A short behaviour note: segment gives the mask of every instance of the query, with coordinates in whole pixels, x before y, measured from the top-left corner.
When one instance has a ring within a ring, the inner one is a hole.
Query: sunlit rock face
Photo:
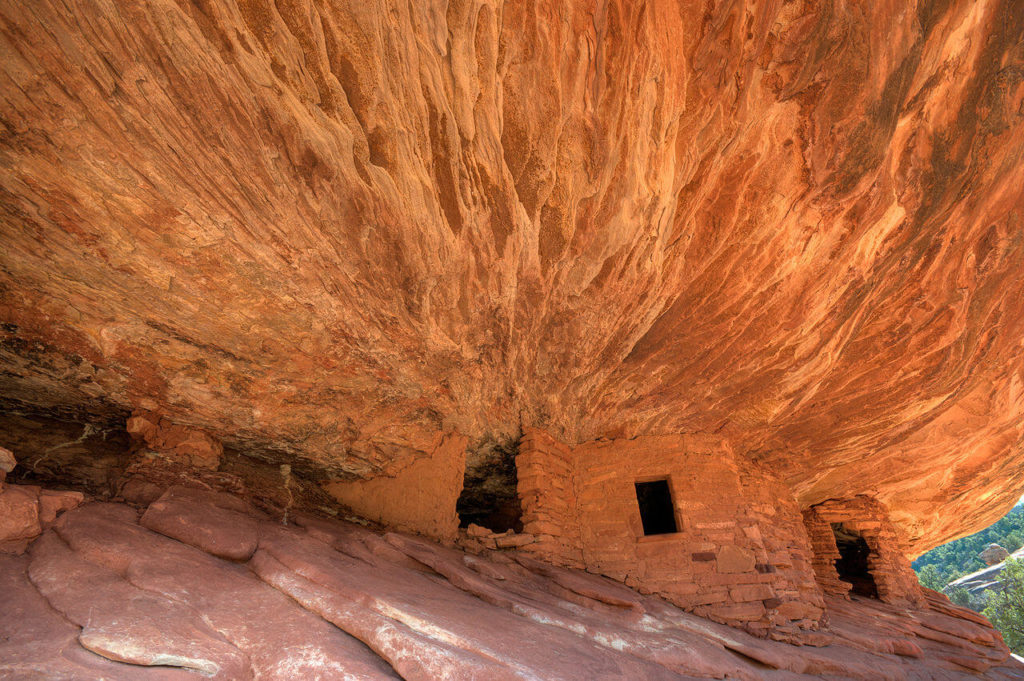
[[[72,410],[97,420],[140,410],[207,431],[231,447],[271,451],[305,469],[364,476],[390,470],[435,446],[440,432],[458,431],[472,440],[513,438],[521,427],[544,428],[564,440],[712,431],[786,480],[804,505],[867,492],[885,503],[913,553],[983,525],[1004,512],[1024,487],[1024,9],[1013,0],[931,2],[565,3],[159,0],[143,4],[108,0],[0,4],[0,237],[2,395],[9,409]]]

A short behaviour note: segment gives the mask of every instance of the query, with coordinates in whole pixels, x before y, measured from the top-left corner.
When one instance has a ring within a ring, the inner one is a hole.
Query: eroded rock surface
[[[602,577],[540,563],[523,554],[491,552],[473,556],[404,534],[378,534],[353,524],[301,515],[291,526],[246,515],[259,525],[259,547],[246,563],[226,560],[141,526],[137,510],[121,504],[89,503],[67,513],[30,546],[27,556],[0,556],[0,580],[5,605],[0,611],[0,678],[135,679],[398,679],[509,679],[584,680],[729,678],[746,680],[818,677],[872,680],[1023,679],[1024,667],[1012,660],[996,632],[982,618],[929,591],[926,606],[902,611],[870,599],[829,599],[831,630],[804,647],[764,640],[687,613],[655,597],[641,595]],[[204,529],[210,536],[232,532],[233,519],[211,513]],[[170,504],[164,510],[192,523],[189,508]]]
[[[438,432],[507,439],[523,425],[547,428],[566,441],[698,431],[719,433],[787,479],[803,505],[870,492],[887,505],[913,553],[987,524],[1003,513],[1024,486],[1024,349],[1024,243],[1019,238],[1024,200],[1024,11],[1017,0],[705,3],[349,2],[41,0],[0,5],[0,309],[3,400],[17,408],[72,408],[99,419],[140,409],[212,434],[226,445],[283,453],[296,468],[375,476],[433,448]]]
[[[1010,553],[1003,547],[997,544],[989,544],[984,550],[979,553],[978,557],[988,566],[992,566],[1001,563],[1009,557]]]
[[[84,499],[82,492],[45,490],[36,486],[6,484],[0,481],[0,553],[18,554],[22,553],[30,541],[39,536],[44,529],[52,525],[60,514],[79,505]]]

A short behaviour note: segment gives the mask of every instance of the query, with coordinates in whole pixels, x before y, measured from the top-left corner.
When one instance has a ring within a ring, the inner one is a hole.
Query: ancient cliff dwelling
[[[505,2],[498,0],[0,0],[0,679],[365,679],[448,680],[859,679],[1024,679],[1024,667],[985,618],[920,585],[909,560],[998,520],[1024,492],[1024,4],[1016,0],[568,0]]]

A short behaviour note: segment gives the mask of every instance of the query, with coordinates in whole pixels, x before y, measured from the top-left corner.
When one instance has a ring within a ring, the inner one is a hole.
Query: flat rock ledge
[[[925,608],[904,611],[870,599],[829,600],[831,627],[812,647],[760,639],[687,613],[655,597],[641,595],[605,578],[540,563],[514,550],[472,555],[400,533],[379,534],[354,524],[301,515],[285,526],[225,494],[173,487],[142,512],[125,504],[88,502],[65,512],[29,544],[24,554],[0,554],[0,679],[287,679],[526,680],[791,679],[813,677],[874,680],[955,679],[1024,679],[1024,666],[1011,657],[997,633],[982,618],[929,591]]]

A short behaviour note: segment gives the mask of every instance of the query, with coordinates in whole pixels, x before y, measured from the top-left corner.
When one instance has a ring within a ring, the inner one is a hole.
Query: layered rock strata
[[[239,498],[206,490],[173,488],[142,513],[124,504],[89,503],[66,513],[20,556],[0,555],[0,580],[5,606],[0,611],[0,678],[217,679],[519,679],[582,680],[731,678],[748,680],[823,676],[839,680],[1024,679],[1024,666],[1012,660],[995,631],[982,619],[929,591],[922,606],[898,609],[878,601],[829,599],[832,627],[811,647],[768,641],[693,616],[656,597],[643,595],[585,572],[543,564],[519,552],[490,552],[475,557],[400,533],[379,534],[352,524],[300,514],[287,526],[256,511]]]

